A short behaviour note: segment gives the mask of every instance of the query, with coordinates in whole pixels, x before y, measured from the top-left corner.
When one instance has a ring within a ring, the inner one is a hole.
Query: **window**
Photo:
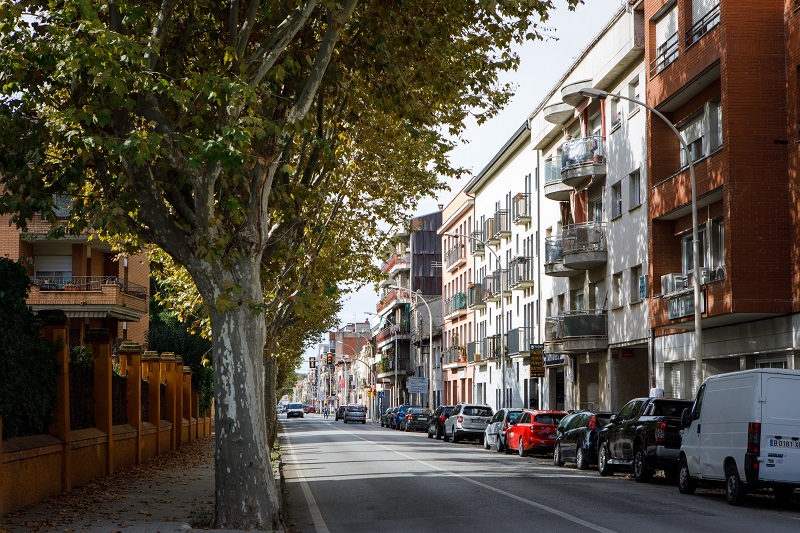
[[[708,102],[690,118],[677,126],[692,155],[692,162],[712,153],[722,147],[723,143],[722,124],[722,107],[720,99],[715,99]],[[681,149],[681,166],[689,165],[685,150]]]
[[[640,301],[647,297],[647,281],[646,277],[642,275],[642,265],[638,265],[631,268],[630,272],[631,274],[631,285],[630,289],[631,299],[631,303],[641,302]]]
[[[678,28],[677,11],[675,4],[660,18],[655,23],[656,48],[655,53],[655,58],[650,66],[651,75],[659,73],[670,64],[677,59],[679,53],[677,32]]]
[[[692,28],[687,32],[686,39],[687,45],[692,44],[718,24],[720,19],[719,0],[692,0]]]
[[[613,275],[612,284],[612,304],[613,308],[617,308],[622,306],[622,273],[617,273]]]
[[[699,253],[700,257],[700,269],[708,268],[711,272],[725,267],[724,252],[724,221],[721,219],[709,221],[709,224],[701,226],[698,233],[700,245]],[[692,241],[692,233],[688,232],[682,239],[682,274],[687,275],[694,272]],[[704,283],[710,280],[701,278]],[[710,243],[708,237],[709,233],[711,236]],[[717,278],[716,271],[713,279]],[[711,276],[710,271],[708,276]]]
[[[786,368],[786,361],[773,361],[769,362],[758,362],[758,368],[784,369]]]
[[[641,101],[639,87],[639,79],[638,74],[628,84],[627,94],[628,98]],[[633,112],[638,108],[638,104],[628,101],[628,108],[629,112]]]
[[[611,97],[609,106],[610,120],[610,127],[611,129],[615,128],[620,125],[622,118],[622,113],[620,104],[618,99],[612,98]]]
[[[683,139],[686,144],[691,155],[692,161],[696,161],[705,155],[703,148],[704,129],[703,128],[703,114],[698,114],[678,128]],[[681,150],[681,166],[686,166],[689,162],[686,151],[683,147]]]
[[[611,186],[611,202],[612,218],[620,217],[622,213],[622,188],[621,181]]]
[[[606,295],[605,280],[603,279],[597,282],[589,284],[589,303],[590,309],[606,309]]]
[[[591,205],[591,209],[592,221],[597,222],[602,222],[602,210],[603,212],[602,195],[592,201]]]
[[[641,175],[640,171],[637,170],[629,175],[629,211],[634,209],[642,204],[642,198]]]

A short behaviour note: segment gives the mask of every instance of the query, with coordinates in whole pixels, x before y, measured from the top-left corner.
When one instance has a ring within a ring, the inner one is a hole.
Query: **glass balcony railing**
[[[604,251],[607,249],[606,240],[606,228],[604,223],[600,222],[588,222],[586,223],[568,225],[563,228],[562,239],[563,253],[571,253],[585,251]]]
[[[554,316],[552,317],[546,317],[544,327],[544,341],[547,343],[557,343],[563,340],[564,323],[563,316]]]
[[[568,140],[562,146],[562,174],[571,169],[585,165],[605,163],[605,159],[606,151],[604,138],[600,134],[586,137]]]
[[[444,311],[446,316],[450,315],[462,309],[466,309],[467,305],[467,299],[465,293],[458,293],[445,300],[444,307]]]
[[[607,315],[605,310],[591,309],[587,310],[568,311],[563,317],[563,339],[576,338],[601,337],[607,337]]]
[[[552,264],[560,262],[563,260],[563,243],[561,235],[557,235],[553,236],[545,237],[545,264]]]
[[[506,343],[508,347],[508,353],[511,355],[526,353],[529,351],[529,347],[532,341],[532,329],[529,327],[520,327],[508,330]]]
[[[556,160],[555,158],[550,160],[545,161],[544,170],[545,177],[544,181],[545,185],[551,184],[552,183],[561,182],[561,160]]]

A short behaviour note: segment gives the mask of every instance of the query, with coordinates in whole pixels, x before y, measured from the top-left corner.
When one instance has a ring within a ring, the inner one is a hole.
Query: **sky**
[[[464,137],[467,142],[459,145],[451,152],[452,164],[470,169],[473,175],[479,173],[547,95],[584,48],[590,43],[626,0],[586,0],[574,12],[567,9],[565,0],[555,0],[556,9],[550,13],[550,18],[544,25],[552,38],[528,43],[516,50],[521,59],[519,70],[501,75],[500,82],[509,82],[516,86],[516,93],[507,106],[493,118],[481,125],[468,124]],[[364,311],[374,312],[379,298],[373,287],[367,287],[348,296],[338,316],[342,325],[356,321],[361,322],[369,318]],[[448,180],[451,190],[434,198],[423,199],[412,214],[416,216],[438,210],[437,204],[447,204],[466,184],[472,176],[468,175],[458,180]],[[317,355],[317,346],[305,352],[304,365],[298,370],[304,373],[308,371],[308,358]]]

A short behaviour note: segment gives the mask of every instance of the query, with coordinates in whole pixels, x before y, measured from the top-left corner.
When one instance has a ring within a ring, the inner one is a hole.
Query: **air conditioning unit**
[[[700,270],[701,278],[701,284],[706,284],[713,280],[712,275],[713,274],[715,274],[715,271],[711,269],[707,268],[703,268]]]
[[[676,292],[688,289],[689,285],[688,280],[688,276],[684,276],[679,273],[677,274],[672,274],[674,277],[674,282],[675,292]]]
[[[661,276],[661,295],[663,296],[684,290],[688,288],[688,278],[680,273],[673,273]]]
[[[711,270],[709,275],[710,281],[715,281],[724,279],[725,275],[725,271],[723,266]]]

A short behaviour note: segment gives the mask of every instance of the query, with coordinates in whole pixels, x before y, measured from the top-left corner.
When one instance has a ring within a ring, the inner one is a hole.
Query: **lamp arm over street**
[[[644,102],[618,94],[608,92],[593,88],[587,88],[580,91],[583,96],[592,98],[605,99],[609,97],[622,99],[642,106],[661,119],[677,137],[683,150],[685,151],[690,173],[691,189],[692,233],[693,243],[693,274],[695,341],[694,350],[696,381],[698,388],[703,380],[702,362],[703,350],[703,340],[701,318],[701,294],[699,236],[699,230],[697,204],[696,178],[692,155],[687,144],[678,130],[669,119],[656,109]]]

